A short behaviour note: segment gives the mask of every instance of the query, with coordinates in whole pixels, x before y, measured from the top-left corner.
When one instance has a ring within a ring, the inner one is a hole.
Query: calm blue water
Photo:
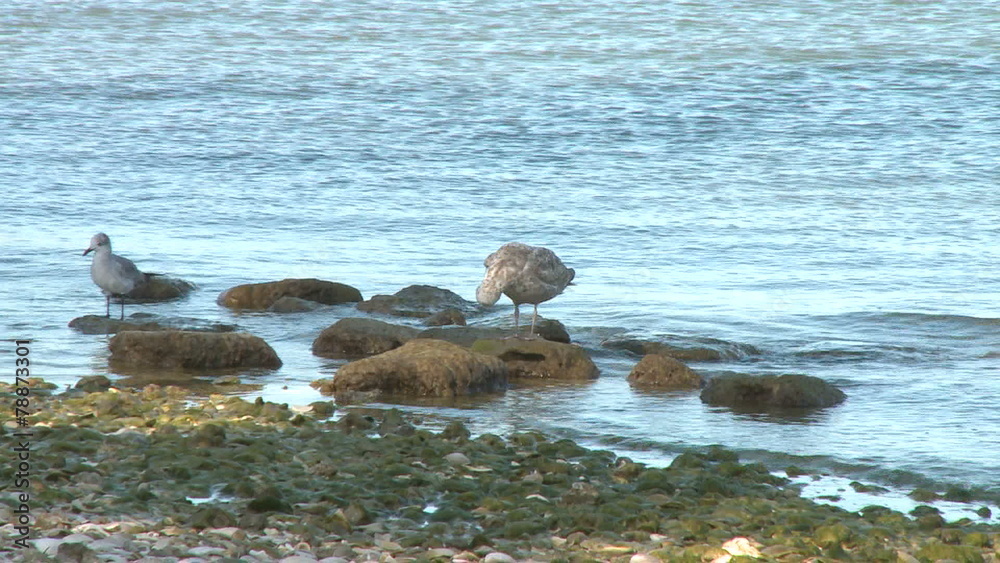
[[[219,292],[238,283],[313,276],[355,285],[368,297],[419,282],[447,287],[472,300],[486,254],[511,239],[549,246],[577,271],[577,285],[540,309],[563,322],[600,363],[602,378],[590,385],[511,390],[505,397],[464,408],[407,407],[413,411],[465,418],[484,431],[536,428],[656,460],[696,445],[721,443],[780,468],[791,462],[844,476],[903,486],[965,484],[1000,494],[1000,123],[1000,5],[980,1],[584,2],[159,2],[112,0],[81,3],[12,0],[0,7],[0,225],[0,336],[33,339],[36,373],[60,384],[107,371],[107,338],[76,334],[65,325],[74,317],[103,311],[103,298],[89,280],[89,259],[79,256],[94,232],[103,231],[142,268],[191,280],[200,290],[187,300],[128,309],[238,324],[268,340],[286,363],[274,374],[247,378],[265,385],[263,396],[300,405],[320,398],[307,383],[333,374],[341,363],[313,357],[308,347],[322,328],[356,312],[346,306],[307,315],[236,315],[214,304]],[[636,359],[601,349],[601,340],[622,335],[690,342],[708,338],[760,348],[760,355],[692,366],[703,373],[807,373],[837,384],[850,396],[841,406],[798,419],[739,414],[702,405],[696,395],[635,393],[624,380]],[[491,318],[511,315],[505,299]]]

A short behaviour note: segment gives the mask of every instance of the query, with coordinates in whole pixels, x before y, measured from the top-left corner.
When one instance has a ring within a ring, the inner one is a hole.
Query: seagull
[[[83,256],[94,251],[91,269],[91,277],[94,283],[102,290],[106,297],[106,316],[110,318],[110,302],[112,297],[118,297],[121,303],[121,319],[124,319],[124,297],[138,286],[146,282],[152,274],[141,273],[131,260],[112,253],[111,241],[105,233],[98,233],[92,237],[89,247],[84,251]]]
[[[515,337],[519,331],[519,306],[523,303],[534,304],[534,313],[529,335],[533,335],[537,317],[538,304],[547,301],[560,294],[574,280],[575,270],[566,267],[556,254],[547,248],[531,246],[523,243],[513,242],[502,246],[485,259],[484,265],[487,269],[485,276],[476,293],[477,301],[484,306],[490,306],[497,302],[501,294],[507,295],[514,303]]]

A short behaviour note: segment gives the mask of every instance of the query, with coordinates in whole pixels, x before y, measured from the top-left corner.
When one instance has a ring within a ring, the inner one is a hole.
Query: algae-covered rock
[[[451,397],[504,390],[507,385],[508,371],[503,362],[488,356],[472,352],[448,342],[425,339],[415,339],[394,350],[350,363],[340,368],[330,383],[320,387],[321,392],[337,394],[345,392],[376,391],[388,395],[428,397]]]
[[[284,297],[292,297],[328,305],[362,301],[362,295],[357,289],[345,284],[309,278],[303,279],[290,279],[278,281],[240,285],[229,289],[220,294],[217,301],[222,306],[233,309],[266,310]]]
[[[365,312],[376,313],[405,317],[425,318],[449,309],[454,309],[464,313],[468,313],[476,310],[476,305],[449,290],[427,285],[411,285],[392,295],[376,295],[369,299],[358,304],[358,309]]]
[[[771,375],[755,376],[742,374],[719,375],[710,379],[701,393],[702,402],[713,405],[746,408],[815,408],[828,407],[842,402],[847,397],[844,393],[832,385],[819,378],[803,375],[788,374],[779,376]]]
[[[419,331],[412,327],[392,324],[370,318],[344,318],[323,330],[312,344],[312,353],[318,356],[330,358],[360,358],[380,354],[399,347],[416,337]]]
[[[272,348],[262,338],[246,333],[215,333],[184,331],[123,331],[114,336],[109,343],[111,354],[109,362],[115,369],[136,369],[149,368],[193,370],[210,370],[236,368],[259,368],[276,369],[283,364]]]
[[[648,354],[633,368],[627,379],[631,385],[638,387],[663,388],[677,388],[696,389],[701,387],[703,380],[699,375],[677,359],[659,354]]]
[[[581,380],[595,380],[599,374],[598,369],[584,349],[576,345],[537,339],[511,339],[484,339],[476,342],[471,346],[472,351],[496,357],[505,362],[512,378]]]

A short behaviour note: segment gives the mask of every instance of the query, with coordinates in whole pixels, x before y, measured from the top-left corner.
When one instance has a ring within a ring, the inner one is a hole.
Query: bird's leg
[[[120,299],[121,307],[121,311],[120,320],[124,320],[124,296],[121,296]]]
[[[110,295],[106,295],[106,317],[110,319],[110,301],[111,297]]]
[[[518,336],[519,332],[519,304],[515,304],[515,308],[514,317],[515,327],[514,336]]]
[[[537,319],[537,309],[538,305],[534,303],[534,312],[532,320],[531,328],[529,333],[529,337],[534,335],[535,326]]]

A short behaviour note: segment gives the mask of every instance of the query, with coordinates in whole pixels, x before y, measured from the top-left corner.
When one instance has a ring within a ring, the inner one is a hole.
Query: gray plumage
[[[124,300],[126,295],[148,280],[149,274],[141,273],[132,261],[121,256],[113,254],[109,237],[103,233],[98,233],[92,237],[89,247],[84,251],[83,255],[94,252],[93,260],[91,266],[91,278],[106,296],[106,316],[110,317],[110,302],[112,297],[118,297],[121,303],[121,318],[124,319]]]
[[[530,334],[534,334],[538,304],[547,301],[560,294],[574,279],[575,271],[565,266],[558,256],[549,249],[513,242],[504,245],[487,257],[484,264],[487,270],[483,281],[477,289],[477,300],[480,304],[488,306],[497,303],[501,294],[507,295],[515,304],[515,336],[519,330],[519,305],[525,303],[535,305]]]

